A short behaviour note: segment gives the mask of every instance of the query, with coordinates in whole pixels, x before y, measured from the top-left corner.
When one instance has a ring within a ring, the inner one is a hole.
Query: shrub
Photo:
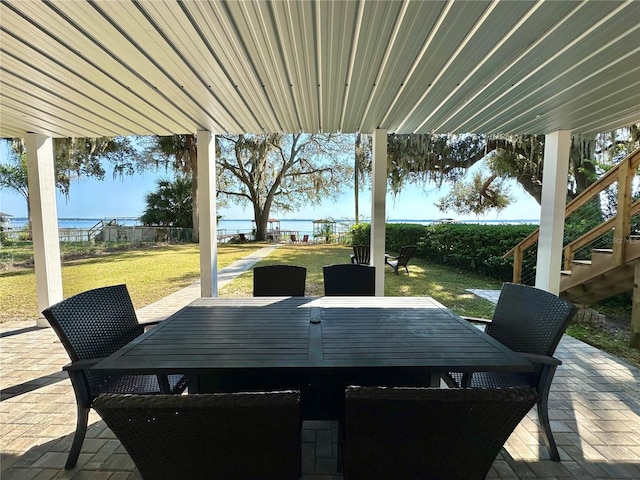
[[[503,259],[503,255],[537,228],[537,225],[489,225],[467,224],[446,224],[426,226],[415,224],[386,224],[385,241],[387,251],[398,252],[403,245],[417,245],[416,257],[439,264],[454,267],[459,270],[476,273],[505,281],[513,280],[513,258]],[[362,223],[352,227],[351,232],[354,245],[369,244],[370,234],[370,224]]]
[[[504,281],[512,280],[513,264],[513,258],[505,259],[501,257],[538,227],[534,225],[494,225],[445,224],[426,227],[424,238],[419,242],[417,253],[419,257],[433,262],[484,275]]]

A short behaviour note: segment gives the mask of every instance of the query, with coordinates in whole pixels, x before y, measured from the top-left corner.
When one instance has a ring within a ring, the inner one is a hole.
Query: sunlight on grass
[[[390,267],[385,267],[385,296],[431,296],[460,315],[480,317],[491,317],[494,308],[493,304],[466,291],[465,289],[501,289],[501,282],[483,277],[460,272],[443,267],[430,265],[419,259],[412,259],[409,263],[409,276],[401,269],[399,275],[395,275]],[[350,262],[351,247],[340,245],[311,244],[313,245],[283,245],[256,265],[287,264],[307,267],[306,296],[322,296],[324,292],[322,266]],[[220,297],[252,296],[252,272],[246,272],[219,291]]]
[[[197,244],[184,244],[180,245],[162,245],[145,248],[105,253],[87,258],[62,262],[63,294],[65,298],[80,292],[97,287],[122,283],[127,284],[134,306],[138,309],[191,284],[199,279],[199,252]],[[38,315],[35,276],[33,267],[0,272],[1,294],[3,307],[0,313],[0,321],[35,319]],[[218,245],[218,265],[221,269],[264,245],[255,244]]]

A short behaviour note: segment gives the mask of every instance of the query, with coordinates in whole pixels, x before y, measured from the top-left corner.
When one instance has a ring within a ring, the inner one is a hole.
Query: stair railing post
[[[520,283],[521,281],[522,270],[523,254],[522,249],[519,247],[515,249],[514,253],[513,276],[513,283]]]
[[[614,230],[613,243],[613,261],[614,265],[619,266],[623,265],[624,259],[625,242],[630,233],[631,184],[633,177],[631,169],[631,156],[628,156],[620,165],[618,172],[618,185],[617,208]]]

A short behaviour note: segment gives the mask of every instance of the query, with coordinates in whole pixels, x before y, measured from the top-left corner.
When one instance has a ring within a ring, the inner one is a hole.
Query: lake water
[[[90,229],[102,221],[116,220],[117,224],[125,226],[142,226],[136,218],[127,217],[125,218],[110,217],[106,218],[58,218],[58,228]],[[254,228],[253,220],[243,219],[221,219],[218,224],[218,234],[251,233]],[[279,230],[283,232],[297,232],[298,235],[313,234],[314,230],[313,219],[282,219],[279,223]],[[483,224],[538,224],[538,220],[528,219],[520,220],[470,220],[460,221],[460,223]],[[428,225],[441,221],[437,219],[414,220],[400,219],[387,220],[388,223],[404,223]],[[27,219],[23,217],[11,218],[11,229],[21,229],[26,225]],[[349,222],[336,220],[337,231],[346,231],[349,227]],[[269,228],[275,228],[278,224],[272,223]]]

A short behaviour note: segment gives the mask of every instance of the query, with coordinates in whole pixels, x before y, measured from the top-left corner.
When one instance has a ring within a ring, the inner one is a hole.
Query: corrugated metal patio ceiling
[[[217,132],[370,132],[379,127],[395,133],[546,133],[560,129],[581,133],[605,131],[640,121],[640,2],[636,1],[462,1],[458,2],[386,1],[169,2],[149,1],[42,2],[9,0],[0,5],[0,137],[22,136],[28,131],[56,137],[188,133],[203,130]]]

